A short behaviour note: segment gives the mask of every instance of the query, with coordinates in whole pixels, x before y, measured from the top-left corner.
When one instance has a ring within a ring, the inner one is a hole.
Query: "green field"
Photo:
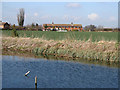
[[[78,31],[70,32],[62,32],[48,31],[17,31],[17,32],[19,35],[19,37],[26,37],[37,38],[41,38],[49,40],[51,39],[56,40],[62,40],[66,39],[71,40],[88,40],[89,38],[93,41],[105,40],[109,41],[112,40],[117,41],[118,39],[118,32],[76,32]],[[12,31],[7,30],[3,30],[2,33],[3,36],[10,36],[12,35]]]

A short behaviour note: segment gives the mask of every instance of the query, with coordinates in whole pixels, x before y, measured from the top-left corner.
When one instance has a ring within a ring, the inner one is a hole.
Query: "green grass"
[[[68,39],[73,40],[86,40],[91,39],[93,41],[107,40],[108,41],[112,40],[117,41],[118,39],[118,32],[74,32],[76,31],[72,32],[66,32],[68,33],[62,32],[47,31],[46,32],[44,31],[17,31],[19,35],[19,37],[26,37],[37,38],[41,38],[49,40],[51,39],[56,40],[62,40],[66,39],[70,40]],[[2,33],[3,36],[10,36],[12,35],[12,31],[8,30],[3,30]]]

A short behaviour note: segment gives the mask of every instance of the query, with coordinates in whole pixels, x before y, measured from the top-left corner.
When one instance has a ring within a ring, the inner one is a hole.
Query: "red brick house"
[[[82,25],[80,24],[72,24],[74,23],[68,24],[57,24],[51,23],[53,24],[43,24],[43,29],[50,29],[51,30],[55,28],[57,30],[61,30],[65,29],[69,31],[77,30],[82,31]],[[47,26],[47,28],[44,27]]]

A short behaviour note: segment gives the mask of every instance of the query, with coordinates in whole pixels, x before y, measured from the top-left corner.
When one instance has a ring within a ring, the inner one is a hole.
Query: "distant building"
[[[43,28],[44,30],[47,29],[51,30],[55,29],[58,30],[66,30],[70,31],[77,30],[81,31],[82,29],[82,25],[80,24],[72,24],[74,23],[68,24],[54,24],[52,21],[52,24],[43,24]],[[46,27],[47,27],[47,28],[46,29]]]
[[[9,24],[6,22],[4,22],[0,21],[0,29],[9,29],[10,28],[10,24]]]

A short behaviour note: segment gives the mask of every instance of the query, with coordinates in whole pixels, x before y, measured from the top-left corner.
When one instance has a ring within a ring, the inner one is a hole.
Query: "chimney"
[[[54,22],[51,23],[54,24]]]
[[[70,23],[73,24],[73,22]]]

